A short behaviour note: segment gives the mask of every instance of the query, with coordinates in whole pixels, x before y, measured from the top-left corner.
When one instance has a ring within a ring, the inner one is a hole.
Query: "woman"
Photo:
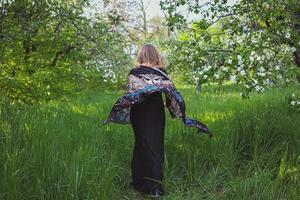
[[[109,115],[101,124],[102,126],[110,122],[125,124],[131,123],[135,137],[135,142],[132,161],[131,163],[132,179],[131,185],[136,189],[144,193],[149,193],[155,196],[163,195],[164,191],[162,182],[163,176],[164,150],[164,138],[165,118],[164,103],[162,97],[162,91],[166,97],[166,105],[172,118],[180,118],[184,125],[195,128],[200,132],[206,133],[210,137],[213,135],[206,125],[198,121],[187,116],[185,111],[186,109],[184,99],[164,69],[165,65],[164,61],[153,45],[147,44],[139,51],[137,60],[138,66],[129,71],[125,94],[120,97],[113,106]]]
[[[163,176],[164,150],[164,140],[165,118],[164,104],[161,91],[157,91],[148,96],[146,100],[131,107],[130,120],[135,136],[135,142],[131,164],[132,180],[131,185],[137,190],[144,193],[149,193],[156,196],[164,195],[164,191],[162,182]],[[138,67],[131,70],[130,74],[133,74],[141,69],[146,72],[155,70],[153,68],[159,69],[165,73],[165,63],[162,57],[152,44],[145,44],[140,51],[137,58]],[[147,72],[143,74],[145,80],[151,81],[151,77],[147,77]]]

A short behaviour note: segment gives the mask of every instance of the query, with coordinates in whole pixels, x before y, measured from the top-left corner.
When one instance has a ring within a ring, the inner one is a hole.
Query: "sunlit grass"
[[[239,88],[229,85],[222,88],[214,86],[203,88],[201,94],[196,94],[193,86],[177,87],[184,97],[188,116],[195,118],[207,124],[215,134],[211,140],[206,135],[198,134],[196,130],[185,127],[179,119],[171,119],[166,109],[167,119],[165,137],[165,155],[164,184],[167,194],[163,199],[297,199],[300,195],[300,118],[299,114],[289,109],[287,102],[281,92],[276,89],[271,90],[262,95],[252,94],[250,99],[242,100]],[[127,125],[112,124],[99,128],[99,124],[108,114],[113,104],[124,91],[107,91],[103,92],[88,93],[62,102],[54,101],[41,106],[25,106],[9,105],[3,102],[0,106],[0,199],[138,199],[145,198],[135,193],[129,186],[130,176],[130,164],[134,139],[131,127]],[[297,91],[296,87],[285,88],[286,93]]]

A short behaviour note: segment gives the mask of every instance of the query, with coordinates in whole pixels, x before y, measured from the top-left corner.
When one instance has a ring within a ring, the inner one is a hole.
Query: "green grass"
[[[179,89],[185,99],[188,116],[195,118],[206,123],[214,131],[214,137],[210,139],[205,135],[197,134],[196,130],[185,127],[179,119],[171,119],[166,109],[167,119],[165,137],[165,145],[166,156],[164,174],[164,184],[167,195],[162,199],[195,199],[299,199],[300,193],[300,117],[299,113],[293,112],[282,94],[276,88],[261,95],[253,94],[248,100],[242,100],[239,94],[239,89],[228,85],[216,91],[216,87],[205,88],[201,95],[195,94],[193,88],[187,87]],[[134,138],[130,125],[122,125],[112,124],[99,128],[99,124],[107,115],[112,105],[123,92],[118,91],[85,94],[65,102],[53,102],[40,106],[19,106],[2,103],[0,107],[0,199],[139,199],[146,198],[137,194],[129,187],[130,175],[130,163],[132,154]],[[286,93],[297,91],[296,87],[285,88]]]

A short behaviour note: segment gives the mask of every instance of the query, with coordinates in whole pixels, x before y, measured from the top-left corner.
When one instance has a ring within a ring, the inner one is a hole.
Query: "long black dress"
[[[150,193],[156,190],[160,191],[163,195],[164,191],[162,184],[163,174],[164,152],[164,140],[165,118],[165,113],[163,100],[161,92],[155,92],[148,97],[144,102],[132,106],[130,114],[130,119],[133,129],[135,137],[135,143],[134,147],[132,160],[131,164],[132,180],[132,185],[138,190],[145,193]]]

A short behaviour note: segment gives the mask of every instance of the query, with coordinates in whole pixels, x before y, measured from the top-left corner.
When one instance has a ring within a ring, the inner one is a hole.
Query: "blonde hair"
[[[164,68],[166,64],[164,59],[157,50],[152,44],[145,44],[141,49],[138,54],[137,59],[137,63],[138,65],[145,64],[151,64],[149,65],[154,66],[163,67]]]

